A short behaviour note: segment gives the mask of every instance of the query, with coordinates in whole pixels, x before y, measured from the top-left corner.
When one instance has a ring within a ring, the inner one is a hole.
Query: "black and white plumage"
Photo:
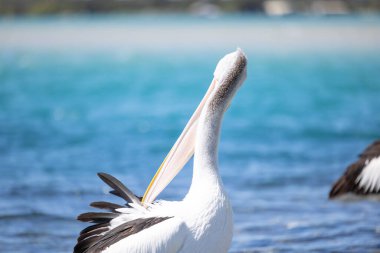
[[[141,199],[136,196],[125,186],[118,180],[109,174],[103,173],[98,173],[99,177],[112,188],[111,193],[124,199],[127,203],[123,206],[117,204],[103,201],[90,203],[91,207],[108,210],[110,212],[91,212],[80,214],[77,219],[84,222],[90,222],[96,224],[86,228],[81,231],[74,249],[74,253],[90,253],[101,252],[111,245],[116,243],[122,239],[155,225],[172,217],[156,217],[140,218],[122,223],[118,226],[112,228],[111,223],[112,220],[117,218],[123,213],[116,210],[126,208],[134,208],[129,204],[134,204],[142,207]]]
[[[358,196],[379,195],[380,193],[380,140],[376,140],[363,151],[359,156],[358,160],[353,163],[349,165],[344,174],[336,181],[331,190],[329,194],[329,198],[335,198],[349,193],[354,194]]]
[[[181,134],[156,173],[142,198],[136,196],[116,178],[102,172],[98,176],[113,189],[111,193],[124,199],[127,203],[122,205],[105,202],[95,202],[90,205],[108,212],[92,212],[79,215],[78,220],[96,223],[81,232],[77,244],[74,249],[74,253],[157,253],[175,252],[182,253],[205,252],[227,252],[231,243],[233,231],[233,223],[232,208],[228,197],[224,189],[218,168],[218,146],[223,116],[237,91],[243,83],[246,77],[247,60],[243,52],[239,49],[234,52],[226,55],[219,62],[214,72],[214,77],[204,97],[195,111]],[[180,201],[154,201],[160,193],[180,171],[193,155],[193,174],[191,186],[186,196]]]

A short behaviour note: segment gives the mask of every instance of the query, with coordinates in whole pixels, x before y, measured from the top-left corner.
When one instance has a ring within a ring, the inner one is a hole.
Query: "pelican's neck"
[[[195,143],[193,175],[192,182],[189,193],[196,192],[201,192],[206,189],[209,193],[214,190],[218,191],[222,190],[222,184],[218,169],[218,146],[222,120],[224,112],[223,108],[214,106],[212,102],[208,101],[203,110],[199,119]]]

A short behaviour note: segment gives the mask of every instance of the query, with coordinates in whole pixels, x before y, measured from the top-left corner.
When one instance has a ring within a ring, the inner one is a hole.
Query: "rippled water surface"
[[[0,51],[0,200],[0,252],[70,252],[76,241],[76,236],[84,225],[74,220],[77,214],[91,209],[86,205],[91,201],[112,198],[105,194],[109,189],[96,177],[96,172],[103,171],[117,176],[138,194],[142,194],[154,173],[197,105],[211,80],[214,67],[220,57],[235,48],[205,46],[197,48],[155,49],[153,40],[148,51],[143,48],[114,47],[85,50],[69,43],[50,48],[19,46],[3,43],[8,39],[3,36]],[[243,45],[249,59],[248,78],[225,116],[220,146],[220,172],[233,204],[235,223],[235,231],[231,252],[380,252],[380,203],[373,201],[352,202],[328,201],[327,196],[331,185],[364,147],[380,135],[380,47],[360,48],[361,46],[341,44],[341,48],[332,50],[309,47],[302,50],[276,50],[276,43],[255,49],[254,45]],[[0,26],[8,32],[27,27],[38,31],[61,23],[61,19],[1,20]],[[192,172],[190,163],[159,197],[167,199],[181,199],[188,189]],[[238,26],[256,22],[270,30],[282,21],[250,20],[229,18],[212,21],[214,25]],[[77,18],[57,27],[56,35],[75,28],[77,23],[97,25],[102,19]],[[365,21],[353,19],[332,20],[345,29],[351,26],[366,27]],[[132,21],[108,18],[104,29]],[[327,22],[309,21],[319,32],[330,26]],[[137,19],[128,26],[145,27],[152,19]],[[379,30],[380,21],[370,21],[371,29]],[[189,29],[193,24],[191,19],[181,24]],[[292,25],[302,24],[302,20],[292,20]]]

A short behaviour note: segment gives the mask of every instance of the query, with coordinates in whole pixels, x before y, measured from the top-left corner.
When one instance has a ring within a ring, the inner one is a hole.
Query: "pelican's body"
[[[86,213],[79,216],[78,220],[94,222],[98,224],[82,231],[73,252],[89,252],[124,253],[137,252],[141,253],[156,252],[179,252],[183,253],[204,252],[227,252],[231,243],[233,231],[233,221],[231,204],[225,191],[219,174],[217,154],[222,118],[234,95],[245,79],[246,75],[246,59],[243,53],[239,50],[226,56],[219,62],[214,74],[214,79],[204,98],[153,179],[142,200],[138,198],[118,180],[107,174],[99,173],[100,178],[114,189],[112,193],[125,199],[129,204],[123,206],[106,202],[94,202],[91,206],[110,210],[110,213]],[[152,202],[156,197],[176,175],[194,153],[194,162],[192,183],[188,193],[182,201],[174,202],[162,201]]]
[[[107,248],[104,252],[110,253],[123,252],[181,252],[185,253],[196,252],[227,252],[231,243],[233,226],[232,215],[232,210],[229,201],[222,188],[207,196],[187,196],[184,200],[176,202],[162,201],[152,204],[148,211],[135,214],[135,218],[162,217],[171,217],[166,220],[121,240]],[[123,217],[127,219],[130,217]]]

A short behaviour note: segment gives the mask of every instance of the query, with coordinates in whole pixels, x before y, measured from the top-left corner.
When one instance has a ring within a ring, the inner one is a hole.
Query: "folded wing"
[[[111,193],[124,199],[127,202],[123,205],[102,201],[94,202],[89,205],[93,207],[104,210],[103,212],[89,212],[80,214],[77,218],[79,221],[94,223],[81,231],[74,249],[74,253],[93,253],[102,252],[123,240],[125,241],[124,249],[128,249],[128,244],[133,245],[126,240],[132,235],[139,234],[139,238],[144,237],[142,233],[153,226],[174,218],[171,216],[163,216],[161,215],[155,216],[155,213],[150,211],[143,206],[139,198],[135,195],[124,185],[119,180],[108,174],[99,172],[98,176],[108,185],[112,188]],[[133,242],[134,252],[145,252],[138,249],[139,246]],[[149,245],[143,245],[144,242],[141,242],[141,249],[149,249]],[[147,238],[146,243],[152,244],[151,238]],[[170,233],[173,233],[173,221],[171,224]],[[178,226],[177,230],[182,225],[175,222]],[[163,245],[162,240],[159,244]]]

